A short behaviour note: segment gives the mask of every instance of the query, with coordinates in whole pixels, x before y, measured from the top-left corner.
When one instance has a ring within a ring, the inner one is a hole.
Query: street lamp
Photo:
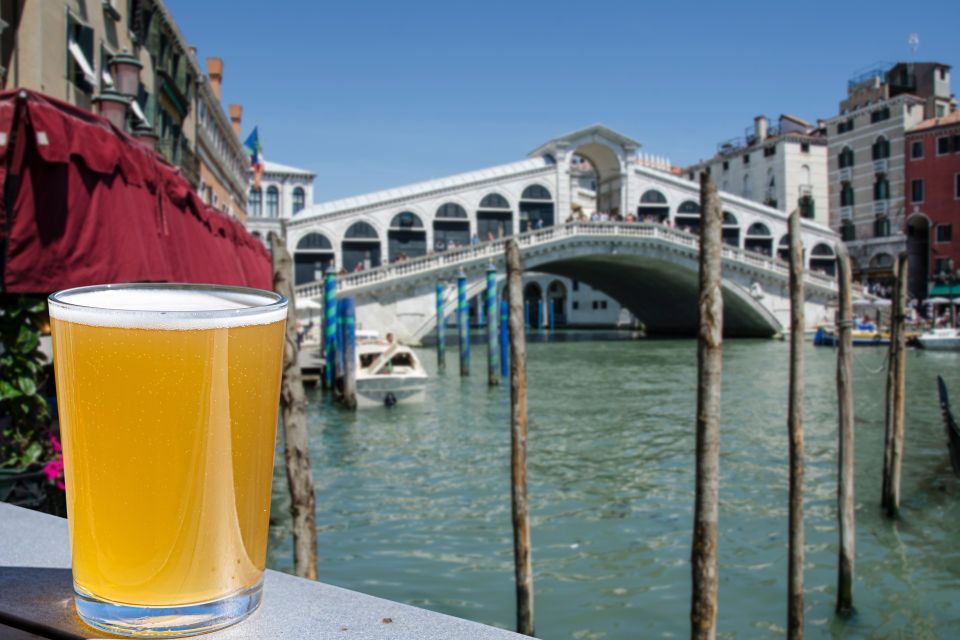
[[[143,65],[134,55],[124,51],[109,58],[109,69],[114,82],[115,90],[121,94],[132,97],[137,97],[139,90],[139,78],[140,70]]]
[[[126,113],[130,100],[130,98],[114,90],[104,89],[99,95],[93,98],[93,102],[97,103],[98,113],[109,121],[112,125],[118,129],[123,130],[126,119]]]

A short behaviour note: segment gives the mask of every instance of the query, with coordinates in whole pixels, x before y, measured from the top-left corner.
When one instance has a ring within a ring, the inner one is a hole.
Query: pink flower
[[[64,490],[65,488],[63,473],[64,465],[62,457],[62,449],[60,441],[54,434],[50,434],[50,443],[57,455],[46,463],[43,468],[43,471],[46,475],[50,483],[55,483],[59,489]]]

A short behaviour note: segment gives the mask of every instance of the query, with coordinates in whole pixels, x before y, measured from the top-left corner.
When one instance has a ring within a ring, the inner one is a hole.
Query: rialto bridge
[[[451,281],[462,267],[471,280],[470,295],[478,294],[486,267],[492,260],[502,277],[502,237],[518,235],[526,270],[561,277],[564,290],[581,282],[614,298],[655,333],[693,333],[696,319],[697,232],[699,224],[698,184],[638,162],[638,143],[599,124],[552,140],[531,152],[527,160],[374,193],[313,205],[286,222],[286,238],[295,262],[298,297],[323,298],[317,281],[330,265],[340,272],[340,292],[356,297],[359,321],[363,326],[396,333],[402,339],[417,341],[434,328],[434,286],[439,281]],[[728,335],[771,335],[787,327],[786,267],[782,261],[787,243],[787,216],[781,211],[722,192],[726,318]],[[807,270],[808,323],[825,321],[834,292],[833,280],[835,234],[825,227],[803,219],[802,232]],[[548,305],[567,318],[571,313],[569,297],[539,291],[534,323],[546,323]],[[614,222],[587,222],[595,211]]]

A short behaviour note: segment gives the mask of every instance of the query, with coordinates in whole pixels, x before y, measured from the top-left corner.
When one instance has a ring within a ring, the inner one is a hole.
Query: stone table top
[[[508,631],[274,571],[268,570],[265,576],[263,601],[257,612],[238,625],[202,636],[211,640],[232,640],[240,638],[338,640],[416,639],[420,640],[468,638],[472,640],[505,640],[525,637]],[[0,637],[79,639],[110,637],[83,624],[74,609],[67,520],[0,503]]]

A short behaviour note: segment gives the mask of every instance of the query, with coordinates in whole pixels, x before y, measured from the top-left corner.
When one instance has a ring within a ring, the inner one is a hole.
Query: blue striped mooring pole
[[[440,371],[445,370],[445,354],[446,326],[444,308],[445,284],[439,281],[436,285],[436,313],[437,335],[437,366]]]
[[[462,268],[458,275],[457,282],[458,304],[458,325],[460,360],[460,370],[461,376],[468,376],[470,367],[470,343],[469,308],[467,304],[466,287],[466,276]]]
[[[345,298],[339,302],[339,323],[341,330],[341,346],[340,351],[343,365],[342,372],[343,385],[341,398],[344,405],[350,409],[356,409],[357,405],[356,396],[356,371],[357,365],[356,346],[355,307],[353,298]]]
[[[500,361],[501,369],[501,376],[506,378],[509,374],[509,327],[508,323],[509,305],[508,301],[505,296],[500,303],[500,347],[501,357]],[[506,296],[506,288],[503,295]]]
[[[324,368],[326,385],[328,389],[334,389],[335,370],[337,355],[337,335],[338,331],[336,294],[337,284],[336,273],[331,265],[326,272],[324,280],[325,343],[325,359]]]
[[[487,322],[486,326],[487,336],[488,366],[488,386],[495,386],[499,384],[497,361],[497,330],[496,315],[497,309],[496,286],[496,272],[492,262],[488,267],[486,273],[486,310]]]

